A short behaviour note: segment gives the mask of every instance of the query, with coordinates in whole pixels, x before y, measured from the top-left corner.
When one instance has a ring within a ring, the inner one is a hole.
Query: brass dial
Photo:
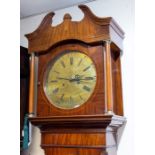
[[[85,103],[93,93],[96,83],[96,70],[95,66],[93,62],[87,55],[80,52],[75,51],[71,51],[69,52],[65,52],[62,54],[52,62],[49,65],[46,72],[45,71],[44,84],[44,90],[47,97],[50,102],[55,106],[62,109],[71,109],[76,108]]]

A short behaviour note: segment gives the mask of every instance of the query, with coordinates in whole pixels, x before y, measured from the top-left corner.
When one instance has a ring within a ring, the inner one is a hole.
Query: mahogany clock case
[[[105,102],[104,94],[105,96],[104,83],[104,53],[103,55],[104,49],[104,44],[90,45],[82,43],[75,41],[77,42],[70,44],[71,43],[66,43],[56,47],[49,50],[43,54],[38,54],[39,63],[38,74],[38,86],[37,115],[43,117],[48,116],[79,115],[77,114],[86,115],[104,114],[105,112]],[[60,109],[52,105],[47,98],[44,91],[44,84],[43,86],[44,80],[44,75],[50,61],[56,57],[63,52],[68,50],[80,51],[82,52],[89,56],[93,61],[96,67],[97,73],[97,82],[94,93],[92,95],[87,102],[83,105],[77,108],[69,110],[66,110]],[[113,88],[114,94],[117,93],[114,96],[114,100],[116,103],[114,107],[115,114],[122,115],[122,109],[121,104],[117,105],[117,103],[120,103],[121,96],[121,91],[119,91],[121,87],[121,83],[119,82],[121,77],[119,74],[120,74],[120,63],[119,58],[117,53],[113,52],[112,55],[113,80]]]
[[[45,117],[46,116],[56,116],[79,115],[102,114],[104,113],[104,87],[104,66],[103,59],[104,61],[103,51],[103,47],[102,45],[90,46],[86,44],[81,44],[76,42],[71,44],[70,43],[59,46],[50,50],[45,54],[38,55],[39,62],[38,83],[39,83],[38,88],[38,99],[37,101],[38,105],[37,112],[37,116]],[[82,52],[91,58],[94,63],[96,67],[97,77],[97,83],[94,91],[92,95],[88,100],[88,101],[81,106],[77,108],[68,110],[61,109],[56,107],[52,105],[45,95],[43,81],[44,83],[44,75],[48,66],[48,64],[53,58],[53,60],[63,52],[68,50],[73,51],[78,51]]]
[[[29,42],[29,46],[28,50],[31,55],[30,85],[29,100],[29,111],[30,115],[29,119],[33,125],[35,125],[39,127],[41,131],[41,146],[45,151],[45,155],[116,155],[118,146],[126,121],[123,111],[122,84],[121,75],[121,61],[120,59],[123,48],[122,44],[124,36],[124,33],[112,17],[100,18],[94,15],[87,6],[81,5],[79,7],[84,14],[84,18],[80,22],[72,21],[70,14],[64,14],[64,21],[60,24],[54,27],[51,24],[54,13],[47,14],[41,23],[37,30],[27,35],[26,36]],[[86,103],[75,109],[61,109],[53,106],[47,98],[44,89],[44,77],[49,63],[64,52],[64,51],[79,51],[87,55],[95,64],[97,75],[96,82],[96,86],[93,93]],[[34,98],[37,98],[35,103]]]
[[[122,94],[121,73],[120,54],[122,50],[122,42],[124,37],[124,33],[115,21],[111,17],[101,18],[95,16],[90,10],[87,6],[81,5],[79,7],[84,14],[84,18],[80,22],[73,21],[69,14],[64,14],[64,21],[60,24],[54,27],[51,24],[54,13],[47,14],[36,31],[26,35],[28,39],[29,43],[29,53],[36,55],[33,57],[38,58],[39,63],[38,66],[38,81],[37,92],[38,90],[37,99],[37,105],[34,105],[35,92],[34,87],[35,87],[34,80],[34,72],[37,66],[32,63],[31,67],[32,77],[30,81],[30,113],[34,113],[34,107],[37,107],[36,116],[42,117],[49,116],[54,116],[58,115],[62,116],[77,115],[90,115],[103,114],[108,111],[112,111],[117,115],[123,116],[123,103]],[[65,50],[78,50],[87,54],[94,62],[96,66],[97,70],[97,84],[95,90],[93,94],[87,102],[80,107],[72,110],[61,110],[57,108],[52,106],[47,99],[43,90],[43,77],[48,63],[52,59]],[[107,60],[107,53],[111,52],[108,56]],[[104,70],[107,65],[108,69]]]

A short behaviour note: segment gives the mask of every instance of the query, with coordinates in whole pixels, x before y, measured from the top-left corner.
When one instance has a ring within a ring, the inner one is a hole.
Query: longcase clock
[[[52,26],[52,20],[54,13],[47,14],[37,29],[33,32],[25,36],[28,38],[29,44],[28,50],[31,55],[30,79],[29,110],[30,115],[29,118],[32,124],[40,128],[41,134],[41,146],[44,150],[46,155],[116,155],[118,146],[126,121],[125,117],[123,115],[123,108],[121,76],[121,64],[120,57],[123,50],[122,43],[125,34],[112,17],[100,18],[94,15],[87,6],[81,5],[79,7],[84,14],[84,18],[80,21],[72,21],[70,14],[65,14],[63,22],[56,26]]]

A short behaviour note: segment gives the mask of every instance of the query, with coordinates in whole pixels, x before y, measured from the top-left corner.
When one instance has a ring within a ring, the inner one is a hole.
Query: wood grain
[[[105,98],[105,102],[107,109],[106,108],[107,112],[106,110],[107,113],[111,112],[115,112],[113,110],[113,95],[112,80],[112,67],[111,63],[112,65],[111,58],[111,50],[110,46],[111,42],[110,41],[106,41],[105,45],[105,49],[104,53],[105,57],[104,62],[105,60],[105,93],[106,91]]]
[[[34,76],[35,72],[34,74],[35,70],[35,54],[33,53],[31,54],[30,67],[30,75],[29,90],[29,114],[33,114],[34,112],[34,79],[35,77]]]
[[[47,14],[37,29],[33,32],[26,35],[29,43],[29,53],[35,53],[35,55],[38,59],[38,71],[37,83],[38,83],[37,90],[37,111],[35,116],[29,118],[32,124],[39,127],[41,130],[41,138],[42,136],[41,146],[45,151],[45,155],[116,155],[119,141],[126,123],[126,120],[123,113],[123,108],[121,72],[121,65],[120,54],[122,50],[122,42],[125,34],[112,17],[100,18],[94,15],[87,6],[81,5],[79,7],[84,14],[84,18],[80,21],[72,21],[72,17],[68,14],[65,14],[62,23],[52,27],[52,20],[54,13]],[[66,50],[80,51],[90,57],[95,65],[97,74],[97,81],[96,86],[92,95],[86,103],[79,107],[71,110],[60,109],[53,106],[46,96],[44,90],[44,79],[47,67],[50,62],[53,61],[62,54]],[[34,69],[35,71],[33,57],[31,62],[30,93],[30,98],[29,102],[30,106],[29,112],[33,112],[34,102]],[[110,110],[111,114],[107,114]]]
[[[80,21],[72,21],[71,18],[66,18],[66,14],[62,23],[56,26],[51,26],[52,24],[52,19],[54,15],[54,13],[53,12],[46,15],[39,27],[35,31],[31,33],[26,35],[29,41],[29,52],[39,52],[37,53],[43,52],[47,50],[56,44],[68,40],[78,40],[82,41],[86,43],[93,43],[107,40],[111,40],[113,44],[115,44],[116,48],[123,49],[122,45],[122,41],[124,37],[124,33],[123,31],[114,20],[112,17],[101,18],[97,17],[91,12],[87,6],[81,5],[78,7],[83,11],[84,15],[84,18]]]
[[[76,42],[71,44],[59,45],[58,47],[48,51],[47,53],[43,55],[44,54],[39,55],[39,68],[38,81],[40,84],[38,87],[38,101],[37,116],[41,117],[50,116],[55,116],[59,115],[63,116],[68,115],[79,115],[100,114],[104,114],[105,110],[104,105],[105,107],[104,98],[104,73],[103,52],[102,54],[103,47],[102,45],[98,45],[90,46],[86,44],[77,44]],[[44,91],[44,84],[43,86],[44,80],[44,75],[49,62],[50,61],[56,57],[61,53],[67,50],[71,50],[80,51],[84,53],[90,57],[93,61],[96,67],[97,75],[97,82],[94,93],[92,95],[85,104],[84,104],[78,108],[67,110],[60,109],[52,105],[48,99],[47,98]]]
[[[109,155],[116,155],[117,146],[118,142],[117,130],[126,123],[126,119],[119,116],[107,115],[100,116],[83,116],[67,117],[69,116],[63,117],[53,117],[37,118],[39,117],[34,118],[30,118],[31,122],[35,125],[39,125],[41,129],[42,136],[41,147],[45,150],[46,154],[46,155],[51,153],[59,155],[60,154],[67,155],[71,153],[71,154],[76,155],[76,154],[83,155],[89,154],[93,155],[93,153],[96,155],[97,153],[106,155],[106,154],[108,150]],[[77,128],[73,128],[73,126],[75,127]]]
[[[122,85],[121,69],[121,62],[119,52],[113,52],[112,50],[112,60],[111,58],[112,62],[112,79],[113,95],[113,110],[115,114],[122,116],[124,115],[123,108],[123,100]]]

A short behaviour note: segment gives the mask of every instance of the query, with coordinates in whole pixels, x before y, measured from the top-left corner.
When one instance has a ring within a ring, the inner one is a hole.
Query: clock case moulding
[[[124,38],[124,33],[112,17],[100,18],[94,15],[87,6],[83,5],[78,6],[84,14],[84,18],[80,21],[73,21],[69,14],[64,14],[64,19],[62,23],[54,27],[51,25],[54,14],[53,12],[46,15],[38,28],[33,32],[26,35],[28,42],[28,50],[31,55],[29,103],[29,111],[30,115],[29,119],[32,124],[37,126],[40,128],[42,137],[41,146],[45,151],[45,155],[66,155],[70,154],[75,155],[116,155],[119,142],[125,126],[126,122],[123,112],[122,86],[121,83],[121,66],[120,57],[123,50],[122,42]],[[54,49],[71,46],[73,49],[77,47],[81,50],[84,46],[89,47],[96,47],[102,45],[104,53],[104,72],[103,76],[107,76],[104,78],[105,96],[104,109],[102,113],[92,113],[88,114],[80,113],[66,113],[63,111],[61,115],[55,113],[53,116],[48,110],[43,113],[49,113],[46,115],[39,115],[37,112],[39,106],[41,105],[36,97],[37,92],[40,88],[41,83],[37,79],[37,68],[39,65],[39,57],[50,53]],[[109,50],[111,55],[107,54]]]

